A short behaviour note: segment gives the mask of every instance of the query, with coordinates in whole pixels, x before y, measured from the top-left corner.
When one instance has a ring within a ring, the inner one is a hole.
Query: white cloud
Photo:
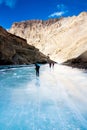
[[[17,0],[0,0],[0,4],[4,4],[3,3],[7,6],[11,8],[13,8],[15,5]]]
[[[62,16],[64,13],[63,11],[59,12],[55,12],[50,15],[49,16],[49,17],[53,17],[57,16],[58,17]]]
[[[66,6],[63,4],[58,4],[57,7],[57,9],[61,11],[62,10],[66,10]]]
[[[62,16],[68,12],[67,7],[63,4],[58,4],[57,6],[57,10],[59,11],[53,12],[53,13],[48,16],[50,17],[58,17]]]

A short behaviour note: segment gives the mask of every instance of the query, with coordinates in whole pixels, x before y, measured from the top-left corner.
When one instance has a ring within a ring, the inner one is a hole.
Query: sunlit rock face
[[[54,60],[60,62],[66,61],[66,60],[77,57],[78,56],[82,53],[87,50],[87,12],[83,12],[77,16],[68,17],[57,19],[51,19],[46,21],[38,20],[32,20],[19,22],[14,23],[9,31],[14,34],[21,37],[26,39],[29,44],[33,45],[38,48],[42,52],[46,55],[49,55]]]
[[[37,62],[46,63],[48,59],[48,57],[47,57],[43,54],[40,52],[38,51],[40,50],[35,48],[35,47],[28,44],[27,45],[27,41],[24,39],[9,33],[4,29],[1,26],[0,28],[0,65],[18,64],[29,64]]]

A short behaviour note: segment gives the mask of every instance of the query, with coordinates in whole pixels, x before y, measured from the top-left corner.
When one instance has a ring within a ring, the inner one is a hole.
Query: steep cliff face
[[[74,67],[87,69],[87,51],[85,51],[85,52],[81,54],[81,55],[76,58],[71,59],[63,63],[63,64]]]
[[[42,52],[46,55],[49,55],[54,60],[60,62],[66,61],[67,60],[78,56],[82,53],[87,50],[87,14],[86,12],[82,12],[80,15],[76,16],[69,17],[58,19],[51,19],[47,21],[37,20],[33,20],[20,22],[18,23],[14,23],[9,31],[14,34],[21,37],[26,39],[29,44],[33,45],[38,48]]]
[[[28,45],[25,39],[19,37],[9,33],[4,29],[1,26],[0,28],[0,65],[18,64],[28,64],[38,62],[44,63],[47,62],[48,58],[37,49],[34,46]]]

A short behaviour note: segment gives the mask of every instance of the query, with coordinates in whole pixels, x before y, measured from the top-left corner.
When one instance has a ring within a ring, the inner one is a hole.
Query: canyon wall
[[[0,26],[0,65],[4,65],[19,64],[30,64],[38,62],[43,63],[47,63],[50,59],[40,52],[39,53],[39,49],[35,48],[35,47],[28,44],[27,45],[27,41],[24,39],[9,33],[4,29]]]
[[[50,19],[45,21],[41,20],[31,20],[19,22],[14,23],[9,31],[11,33],[21,37],[27,40],[28,44],[32,45],[36,47],[47,56],[49,55],[51,59],[56,61],[59,62],[63,62],[72,58],[75,58],[79,56],[79,55],[87,50],[87,12],[83,12],[77,16],[68,17],[64,17],[59,19]]]

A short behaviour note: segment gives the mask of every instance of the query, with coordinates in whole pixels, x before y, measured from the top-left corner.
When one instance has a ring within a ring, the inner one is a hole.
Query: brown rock
[[[40,50],[36,48],[35,47],[28,44],[27,43],[25,39],[19,37],[9,33],[4,29],[1,26],[0,29],[0,65],[18,64],[29,64],[37,62],[44,63],[46,63],[48,59],[45,55],[38,51]]]
[[[81,55],[76,58],[71,59],[63,63],[63,64],[74,67],[87,69],[87,51],[85,51],[85,52],[81,54]]]

